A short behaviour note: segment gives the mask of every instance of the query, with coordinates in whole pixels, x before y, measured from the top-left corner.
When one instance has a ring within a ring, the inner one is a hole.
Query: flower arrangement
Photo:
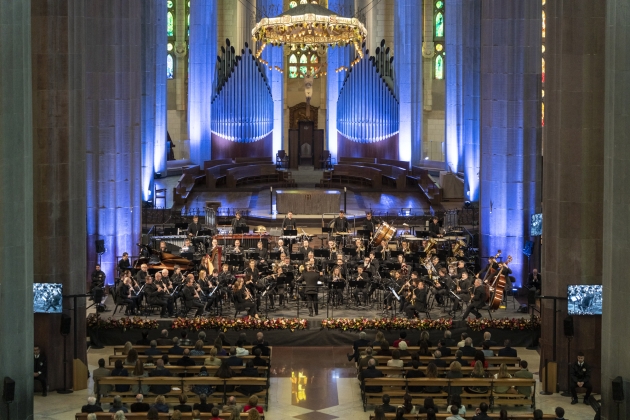
[[[469,328],[470,328],[474,331],[481,331],[490,328],[509,330],[535,330],[541,327],[540,316],[535,316],[532,318],[512,318],[488,319],[484,318],[476,319],[467,319],[466,322]]]
[[[352,319],[346,318],[340,318],[336,319],[332,318],[322,320],[321,327],[329,329],[340,329],[344,331],[351,330],[356,331],[360,331],[368,329],[395,330],[402,329],[411,330],[409,329],[426,330],[432,329],[441,330],[446,330],[452,328],[452,319],[445,318],[441,318],[433,320],[427,319],[414,319],[398,318],[383,318],[379,319],[357,318]]]
[[[240,330],[256,329],[257,330],[289,330],[293,332],[296,330],[304,330],[308,328],[308,320],[296,318],[286,318],[258,319],[251,317],[247,317],[239,319],[235,319],[220,317],[214,317],[208,318],[196,317],[192,319],[184,318],[175,318],[171,326],[172,329],[186,329],[194,331],[200,330],[213,329],[225,331],[229,329]]]
[[[87,327],[91,329],[121,329],[125,331],[128,329],[156,329],[160,327],[156,320],[151,320],[139,317],[132,317],[134,318],[127,317],[116,319],[111,318],[106,319],[96,316],[96,314],[91,314],[86,318]]]

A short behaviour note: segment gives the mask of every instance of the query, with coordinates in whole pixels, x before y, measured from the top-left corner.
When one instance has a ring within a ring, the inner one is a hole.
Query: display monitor
[[[530,236],[541,236],[542,234],[542,227],[543,217],[542,213],[537,213],[539,214],[534,214],[531,216],[530,227]]]
[[[602,315],[602,285],[568,285],[567,295],[568,299],[568,315]]]
[[[62,284],[52,283],[33,283],[34,305],[34,313],[62,313]]]

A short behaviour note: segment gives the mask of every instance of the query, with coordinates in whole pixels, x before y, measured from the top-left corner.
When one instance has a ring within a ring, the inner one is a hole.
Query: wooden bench
[[[235,188],[242,185],[252,183],[273,183],[282,182],[288,184],[283,186],[293,187],[294,183],[290,178],[290,172],[278,170],[274,164],[260,164],[256,165],[251,165],[227,169],[226,174],[226,186],[229,188]]]
[[[173,197],[175,204],[186,204],[188,198],[195,184],[195,178],[192,174],[188,174],[184,173],[180,177],[176,185],[173,189]]]
[[[353,184],[378,189],[382,189],[382,174],[380,170],[366,166],[362,166],[349,164],[338,164],[333,166],[333,170],[330,174],[330,179],[322,179],[319,184],[323,187],[329,187],[336,183],[341,185],[346,184]]]
[[[411,354],[420,350],[420,346],[408,346],[407,350]],[[493,346],[488,349],[493,351],[496,356],[500,350],[504,348],[504,346]],[[460,350],[460,348],[456,346],[447,347],[451,350],[453,356],[457,350]],[[432,353],[439,349],[437,346],[433,346],[427,349]],[[363,347],[359,347],[359,352],[367,350],[367,346]],[[377,352],[380,348],[376,346],[372,348]],[[397,349],[390,345],[390,350]],[[475,348],[478,350],[481,350],[480,346]]]
[[[415,182],[431,204],[437,204],[441,203],[443,194],[438,182],[430,175],[428,170],[416,166],[412,166],[411,175],[407,177],[414,182]]]
[[[227,163],[219,164],[214,166],[208,167],[204,169],[206,186],[209,189],[215,189],[226,184],[226,177],[228,169],[246,166],[250,166],[253,164],[250,162],[242,162],[238,163]]]
[[[116,360],[121,360],[124,362],[127,356],[123,355],[109,355],[109,364],[114,364]],[[203,355],[201,356],[190,356],[190,359],[194,361],[198,365],[202,365],[204,361],[209,355]],[[168,354],[170,364],[175,363],[184,356],[180,355],[176,355]],[[161,358],[158,356],[148,356],[141,354],[143,355],[138,355],[138,359],[144,362],[149,357],[153,357],[154,359]],[[247,356],[238,356],[245,362],[254,358],[256,356],[249,355]],[[217,356],[217,358],[222,359],[226,359],[231,356]],[[262,360],[263,359],[269,360],[269,356],[261,356]]]
[[[534,420],[533,413],[517,413],[513,414],[509,414],[508,417],[509,420]],[[426,414],[405,414],[404,417],[408,420],[426,420],[427,417]],[[445,419],[452,415],[445,413],[436,413],[436,419]],[[487,413],[489,418],[496,419],[500,418],[500,413]],[[543,419],[554,419],[556,418],[555,414],[543,414]],[[396,419],[396,413],[385,413],[385,418]],[[466,418],[471,418],[474,416],[474,412],[470,413],[467,412]],[[370,414],[369,420],[375,420],[375,414]]]
[[[113,388],[117,385],[138,386],[170,386],[171,390],[165,394],[163,394],[167,403],[177,403],[180,394],[186,394],[191,402],[198,402],[199,398],[191,389],[195,385],[216,387],[223,387],[221,391],[216,391],[208,396],[208,401],[217,404],[226,404],[228,398],[234,396],[238,404],[245,404],[248,400],[251,394],[238,391],[244,386],[259,387],[260,391],[252,393],[267,405],[269,384],[267,378],[257,377],[237,377],[226,379],[214,377],[130,377],[112,376],[101,378],[97,381],[99,385],[111,385],[113,390],[107,395],[100,398],[101,402],[112,402],[114,396],[119,395],[124,403],[131,403],[135,401],[135,394],[130,391],[117,391]],[[147,395],[149,399],[156,394],[150,391]]]
[[[148,414],[144,413],[126,413],[125,416],[127,420],[146,420]],[[112,420],[112,413],[100,412],[99,413],[95,413],[98,420]],[[75,420],[87,420],[88,413],[75,413]],[[159,419],[170,420],[172,417],[173,413],[159,413]],[[220,418],[227,420],[231,417],[232,412],[223,412],[219,414]],[[200,420],[210,420],[213,416],[209,413],[201,413]],[[181,419],[192,419],[192,413],[181,413]],[[245,420],[248,418],[248,413],[240,413],[240,419]],[[264,420],[264,414],[262,414],[260,419]]]
[[[485,358],[489,365],[494,365],[498,366],[504,363],[509,366],[518,366],[521,359],[518,357],[508,357],[490,356]],[[372,355],[379,365],[386,365],[391,358],[391,356]],[[431,356],[420,356],[419,358],[422,364],[427,364],[436,359]],[[441,360],[445,361],[448,365],[455,360],[455,356],[449,356],[447,357],[442,357]],[[404,357],[399,358],[405,362],[411,361],[411,356],[404,356]],[[475,359],[472,357],[466,356],[461,359],[465,361],[471,361]]]
[[[205,366],[205,365],[182,366],[174,365],[169,365],[165,367],[174,375],[182,377],[188,377],[198,375],[202,367],[205,367],[209,375],[213,376],[220,366],[212,365]],[[258,366],[257,369],[259,373],[260,377],[269,377],[269,367],[265,366]],[[230,368],[238,375],[246,367],[242,366],[231,366]],[[150,372],[156,369],[156,366],[144,366],[144,370]],[[116,365],[104,366],[108,369],[113,370]],[[127,366],[128,371],[134,370],[132,366]]]
[[[401,167],[378,163],[365,163],[361,165],[381,170],[384,185],[386,183],[394,187],[399,190],[403,190],[407,187],[407,182],[408,170]]]
[[[270,156],[268,157],[237,157],[233,160],[237,163],[274,163],[274,159]]]
[[[376,368],[381,371],[388,376],[401,374],[413,369],[413,368],[409,366],[400,367],[380,366],[380,365]],[[464,376],[468,375],[475,369],[471,366],[462,366],[461,371]],[[489,374],[495,375],[494,374],[499,372],[499,366],[493,366],[483,370]],[[445,375],[449,371],[450,367],[438,367],[437,369],[440,376]],[[512,366],[508,366],[508,373],[513,374],[521,370],[521,367]],[[426,372],[427,364],[424,364],[420,366],[417,369],[423,372]]]
[[[531,405],[531,409],[535,409],[536,380],[520,378],[499,379],[489,378],[463,378],[459,379],[437,378],[383,378],[365,378],[361,386],[362,397],[365,411],[368,405],[380,405],[383,394],[389,394],[392,404],[403,404],[403,396],[407,393],[412,396],[414,400],[421,400],[429,397],[433,398],[436,405],[446,406],[450,390],[454,387],[462,387],[473,386],[488,387],[488,392],[484,394],[469,393],[462,390],[461,396],[463,404],[478,404],[482,402],[488,403],[490,407],[509,405]],[[520,394],[496,393],[493,386],[534,387],[530,397]],[[438,387],[442,390],[436,393],[416,392],[409,391],[409,387],[417,387],[421,388],[432,387]],[[365,392],[365,387],[382,387],[382,392]]]
[[[341,164],[355,164],[372,163],[376,163],[376,158],[364,157],[339,157],[338,159],[338,163]]]
[[[408,161],[397,160],[391,159],[385,159],[377,158],[377,163],[382,164],[388,165],[395,166],[408,170],[409,170],[410,165]]]
[[[139,354],[143,354],[146,350],[151,348],[151,346],[141,345],[134,345],[133,347]],[[166,345],[164,346],[156,346],[156,349],[160,350],[163,353],[168,353],[168,350],[172,348],[172,346]],[[114,346],[114,355],[118,354],[122,354],[125,346]],[[204,345],[203,349],[207,356],[209,353],[214,346],[212,345]],[[249,351],[251,356],[254,345],[244,345],[243,348]],[[194,349],[194,345],[186,346],[180,346],[182,348]],[[273,347],[269,346],[268,348],[271,355]]]

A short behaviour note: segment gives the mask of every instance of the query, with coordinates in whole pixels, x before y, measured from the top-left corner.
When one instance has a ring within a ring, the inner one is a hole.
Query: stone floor
[[[274,347],[272,373],[269,405],[266,418],[272,420],[327,420],[337,418],[359,418],[367,420],[369,413],[363,411],[358,382],[353,365],[347,361],[345,354],[349,348],[317,347]],[[90,394],[92,384],[90,380],[88,389],[75,392],[68,395],[63,395],[52,392],[47,397],[35,396],[35,420],[72,420]],[[573,420],[591,420],[595,416],[591,407],[582,404],[570,405],[570,399],[556,394],[548,396],[536,395],[537,408],[541,409],[546,413],[552,413],[556,406],[562,406],[566,411],[565,418]],[[539,363],[538,352],[517,347],[519,356],[528,361],[535,378],[538,376],[537,367]],[[98,359],[114,353],[112,347],[103,349],[87,351],[90,371],[94,369]],[[527,411],[527,408],[510,408],[509,412]],[[105,411],[110,407],[104,406]]]

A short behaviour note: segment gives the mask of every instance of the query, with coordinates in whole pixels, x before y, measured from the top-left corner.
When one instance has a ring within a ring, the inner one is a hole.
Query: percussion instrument
[[[383,222],[376,231],[372,240],[372,244],[377,246],[381,244],[382,242],[386,242],[392,239],[396,232],[396,229],[385,222]]]

